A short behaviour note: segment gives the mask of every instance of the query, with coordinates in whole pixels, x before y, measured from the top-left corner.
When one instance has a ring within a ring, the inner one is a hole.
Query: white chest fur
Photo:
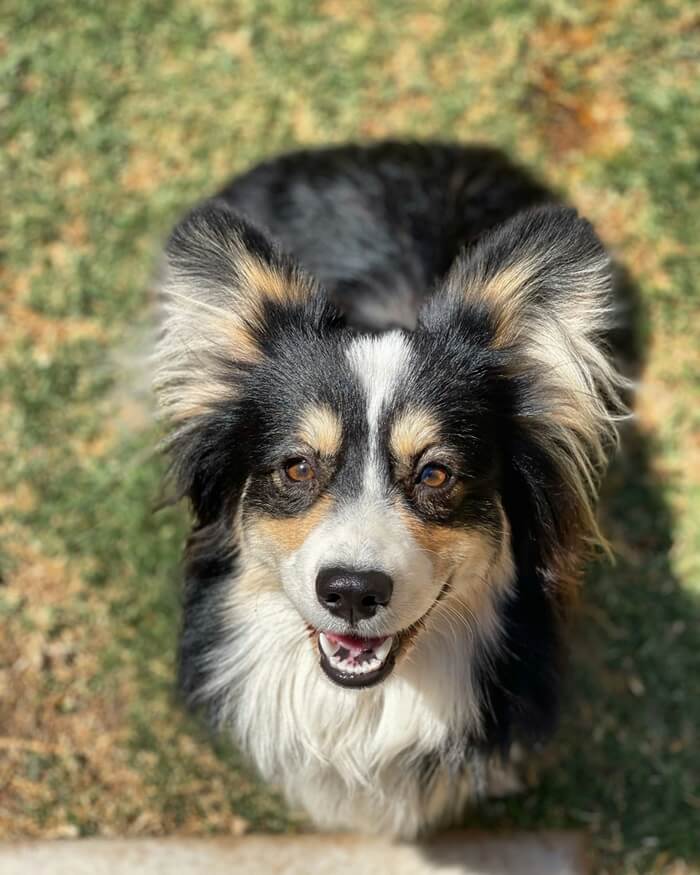
[[[267,589],[252,595],[248,587],[232,585],[228,604],[224,608],[231,636],[211,651],[209,681],[202,698],[214,696],[224,703],[217,718],[251,757],[265,779],[281,786],[292,804],[301,804],[320,827],[413,835],[423,827],[454,815],[474,789],[474,774],[440,765],[427,778],[426,765],[456,742],[479,731],[480,703],[472,671],[475,640],[445,615],[436,611],[410,651],[383,685],[365,690],[340,689],[319,671],[317,648],[305,625],[282,592]]]

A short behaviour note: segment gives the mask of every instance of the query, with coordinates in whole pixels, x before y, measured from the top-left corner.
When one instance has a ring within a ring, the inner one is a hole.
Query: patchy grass
[[[471,819],[488,826],[580,826],[590,831],[599,873],[700,872],[700,621],[700,326],[697,282],[700,212],[697,208],[699,17],[691,0],[661,2],[493,3],[252,0],[178,3],[167,0],[94,4],[6,0],[4,22],[12,27],[0,42],[4,144],[0,153],[2,284],[0,295],[0,553],[0,691],[0,836],[235,832],[301,828],[301,821],[245,770],[235,751],[211,743],[172,701],[172,662],[177,620],[177,560],[185,524],[181,509],[152,514],[162,471],[142,397],[148,283],[159,241],[183,208],[256,159],[287,147],[390,135],[488,141],[512,153],[565,193],[594,221],[636,286],[645,360],[636,422],[609,480],[603,515],[619,556],[617,565],[592,569],[575,645],[574,682],[561,736],[538,765],[531,789],[517,799],[489,804]]]

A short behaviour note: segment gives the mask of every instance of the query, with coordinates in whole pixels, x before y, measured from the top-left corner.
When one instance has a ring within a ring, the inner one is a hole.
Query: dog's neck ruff
[[[454,816],[475,791],[475,760],[464,763],[469,740],[480,740],[483,703],[474,667],[484,659],[484,650],[498,647],[497,603],[494,598],[492,627],[479,632],[460,616],[458,595],[449,606],[436,605],[410,651],[384,683],[368,689],[344,689],[334,684],[320,671],[318,650],[307,627],[279,587],[264,579],[267,573],[257,566],[231,579],[222,608],[229,634],[209,655],[209,682],[202,692],[203,700],[218,701],[218,724],[231,730],[237,743],[251,756],[265,779],[283,786],[289,801],[308,810],[316,823],[368,832],[383,832],[412,836],[438,821]],[[508,578],[513,573],[509,558],[504,558],[495,572]],[[494,592],[507,592],[508,580],[495,581]],[[257,591],[252,610],[250,598],[252,589]]]

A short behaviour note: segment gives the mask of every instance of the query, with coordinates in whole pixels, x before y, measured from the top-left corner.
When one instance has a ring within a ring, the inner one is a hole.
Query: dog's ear
[[[553,371],[555,378],[572,389],[589,389],[591,380],[605,382],[611,371],[602,340],[612,324],[612,279],[609,258],[589,223],[577,216],[575,210],[552,205],[525,211],[487,234],[456,260],[437,294],[429,301],[420,319],[425,325],[450,319],[455,324],[466,313],[488,324],[492,346],[497,349],[517,350],[542,367]]]
[[[315,280],[304,273],[292,259],[280,252],[261,231],[242,219],[221,202],[212,201],[194,210],[174,229],[166,246],[159,288],[162,315],[157,355],[156,393],[162,411],[171,424],[180,425],[208,414],[235,398],[242,377],[264,359],[276,323],[283,311],[288,319],[295,317],[307,325],[328,318],[329,305]]]
[[[272,354],[276,333],[290,327],[306,334],[336,323],[340,318],[316,282],[289,257],[279,251],[262,232],[232,212],[224,203],[214,201],[197,208],[176,227],[166,245],[159,286],[161,321],[156,357],[155,393],[169,432],[163,446],[169,455],[171,480],[175,487],[175,498],[189,496],[200,524],[208,524],[217,518],[224,500],[234,503],[243,486],[242,463],[232,471],[230,447],[238,447],[240,463],[250,442],[250,415],[245,403],[247,377]]]
[[[561,495],[560,522],[587,539],[597,540],[599,535],[593,515],[593,497],[616,435],[616,420],[625,408],[619,397],[625,383],[614,367],[606,342],[613,315],[611,268],[609,258],[590,224],[568,208],[547,205],[524,212],[484,236],[457,259],[439,290],[427,303],[419,320],[427,330],[449,330],[449,326],[461,326],[477,342],[486,343],[493,352],[493,360],[511,386],[517,432],[526,435],[531,447],[557,469],[555,490]]]

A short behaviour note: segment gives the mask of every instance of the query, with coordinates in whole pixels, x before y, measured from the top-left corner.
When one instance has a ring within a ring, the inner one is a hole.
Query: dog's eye
[[[313,467],[308,460],[301,458],[288,460],[284,465],[284,470],[288,478],[294,482],[307,482],[313,480],[316,475]]]
[[[438,488],[445,485],[451,477],[449,470],[441,465],[428,463],[418,472],[417,482],[422,485],[432,488]]]

